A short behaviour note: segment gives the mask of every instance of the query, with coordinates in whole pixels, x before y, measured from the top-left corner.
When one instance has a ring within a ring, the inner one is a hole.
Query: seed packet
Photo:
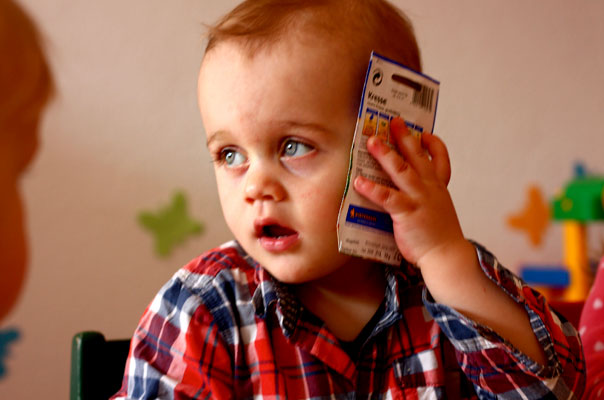
[[[349,168],[345,192],[341,203],[337,226],[339,251],[342,253],[374,260],[393,265],[398,265],[403,261],[394,239],[392,221],[389,214],[357,193],[350,185],[359,174],[383,185],[395,187],[391,180],[367,150],[366,145],[368,138],[373,135],[378,136],[395,148],[390,136],[390,121],[397,116],[404,119],[410,131],[416,136],[432,133],[434,123],[440,83],[427,76],[414,71],[392,60],[372,52],[367,72],[351,151]]]

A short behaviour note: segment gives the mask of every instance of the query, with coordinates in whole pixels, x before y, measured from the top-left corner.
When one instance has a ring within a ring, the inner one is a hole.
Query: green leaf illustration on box
[[[176,246],[183,243],[188,237],[198,235],[202,233],[203,227],[202,223],[194,219],[188,215],[187,200],[183,192],[178,192],[173,195],[171,203],[155,212],[141,212],[138,217],[139,223],[154,236],[154,243],[155,251],[161,256],[168,256]]]

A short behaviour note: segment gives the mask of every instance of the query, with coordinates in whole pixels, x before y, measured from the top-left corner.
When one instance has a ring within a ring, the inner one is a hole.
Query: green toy
[[[563,193],[552,201],[552,218],[563,223],[564,245],[564,261],[570,273],[570,284],[565,292],[564,299],[568,301],[583,301],[587,295],[591,284],[591,280],[587,250],[587,224],[595,221],[604,219],[604,178],[597,176],[580,176],[567,183]]]
[[[598,220],[604,220],[604,206],[603,202],[604,196],[604,178],[595,176],[588,176],[574,179],[565,188],[564,193],[554,199],[553,204],[553,220],[573,220],[583,222],[588,222]]]

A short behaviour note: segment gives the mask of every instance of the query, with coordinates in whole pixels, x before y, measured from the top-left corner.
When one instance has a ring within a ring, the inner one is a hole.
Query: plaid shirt
[[[177,272],[161,290],[146,310],[133,337],[122,388],[113,399],[353,399],[448,398],[489,399],[497,397],[519,399],[580,398],[584,383],[584,362],[580,340],[573,326],[551,311],[543,297],[526,286],[515,276],[498,264],[494,257],[476,244],[483,271],[514,299],[525,306],[535,333],[548,359],[548,366],[541,366],[521,353],[491,330],[472,321],[450,308],[432,301],[417,269],[410,266],[398,268],[384,267],[388,283],[381,314],[354,362],[322,321],[305,309],[287,286],[276,281],[242,250],[236,242],[232,242],[199,257]]]

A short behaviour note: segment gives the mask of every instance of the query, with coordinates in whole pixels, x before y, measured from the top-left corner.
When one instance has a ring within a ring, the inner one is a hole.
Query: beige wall
[[[238,2],[233,0],[127,1],[21,0],[40,24],[47,37],[49,53],[58,84],[58,94],[42,125],[42,147],[23,184],[31,249],[29,275],[20,302],[3,325],[19,327],[23,338],[11,347],[12,357],[6,361],[10,374],[0,382],[0,397],[9,399],[67,398],[70,339],[75,331],[96,328],[111,338],[130,336],[142,311],[160,286],[187,260],[230,237],[222,220],[196,102],[196,73],[201,58],[203,22],[211,22]],[[602,114],[604,107],[604,25],[604,2],[589,0],[572,1],[478,0],[398,1],[414,21],[424,57],[425,71],[442,82],[436,130],[448,143],[453,163],[452,192],[465,233],[493,250],[504,264],[515,270],[521,262],[560,262],[561,254],[560,228],[549,229],[543,248],[533,249],[524,237],[506,228],[505,217],[522,206],[526,186],[535,183],[550,197],[572,176],[572,163],[582,160],[588,168],[604,174]],[[190,240],[169,257],[161,260],[153,254],[151,239],[136,223],[137,212],[162,206],[176,189],[187,190],[192,214],[206,223],[205,235]],[[595,236],[603,241],[602,230],[595,229]]]

